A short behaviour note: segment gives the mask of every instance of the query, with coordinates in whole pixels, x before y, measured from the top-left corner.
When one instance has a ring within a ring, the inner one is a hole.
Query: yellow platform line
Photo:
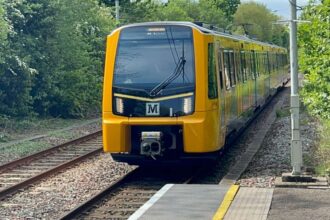
[[[227,192],[220,206],[213,217],[213,220],[222,220],[224,217],[236,195],[239,189],[239,185],[232,185]]]

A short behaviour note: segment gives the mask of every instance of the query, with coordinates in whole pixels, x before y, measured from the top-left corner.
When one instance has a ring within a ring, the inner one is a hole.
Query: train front
[[[204,70],[207,65],[205,59],[196,60],[196,49],[201,53],[205,50],[203,42],[198,44],[194,36],[199,35],[200,40],[204,40],[202,34],[190,26],[167,24],[142,24],[128,26],[115,30],[107,39],[105,71],[103,98],[103,139],[105,152],[111,152],[115,160],[135,164],[176,161],[197,159],[208,157],[208,153],[216,151],[219,145],[219,141],[215,132],[219,131],[216,124],[218,113],[216,108],[207,108],[205,100],[207,96],[207,81]],[[199,69],[200,75],[196,74]]]

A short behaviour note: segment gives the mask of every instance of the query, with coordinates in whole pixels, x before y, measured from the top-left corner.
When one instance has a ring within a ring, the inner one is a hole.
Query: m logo
[[[146,115],[151,116],[158,116],[160,114],[159,103],[146,103]]]

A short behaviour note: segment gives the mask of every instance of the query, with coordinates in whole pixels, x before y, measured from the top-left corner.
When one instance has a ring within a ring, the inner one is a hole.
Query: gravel
[[[117,163],[113,161],[110,154],[102,154],[87,160],[83,163],[76,166],[50,178],[34,186],[30,187],[8,199],[0,201],[0,213],[1,219],[56,219],[97,193],[129,171],[135,168],[123,163]],[[288,172],[291,170],[290,161],[290,116],[279,114],[279,116],[267,134],[260,149],[238,182],[243,186],[258,187],[274,187],[275,176],[280,176],[282,172]],[[247,131],[235,147],[228,150],[226,158],[215,167],[218,172],[210,176],[210,172],[206,173],[207,178],[202,178],[196,182],[209,183],[214,183],[219,181],[227,169],[225,163],[229,166],[239,159],[239,155],[244,152],[244,145],[252,139],[255,128],[258,126],[258,121],[262,121],[263,116],[247,129]],[[314,142],[317,138],[317,131],[316,133],[317,122],[304,113],[302,119],[301,133],[304,153],[306,161],[312,163],[311,155],[314,149]],[[87,128],[76,129],[75,134],[80,136],[89,131],[93,131],[96,127],[91,126]],[[287,89],[286,94],[286,99],[281,110],[287,110],[289,103],[289,93]],[[51,136],[47,141],[52,144],[58,141],[62,141],[61,137],[57,137],[53,140]],[[223,169],[223,173],[218,171]],[[214,169],[210,171],[212,173]]]
[[[236,163],[238,161],[239,161],[246,151],[250,143],[251,144],[258,133],[258,130],[262,127],[266,120],[268,116],[272,111],[273,106],[278,102],[282,100],[286,96],[289,94],[290,90],[289,88],[285,88],[284,91],[280,92],[271,102],[253,121],[246,129],[242,135],[238,138],[236,142],[231,145],[224,153],[214,166],[212,165],[206,169],[209,169],[199,176],[194,179],[193,183],[198,184],[219,184],[223,178],[230,170]]]
[[[238,182],[241,186],[256,187],[274,187],[275,178],[281,176],[282,173],[291,172],[292,168],[290,164],[291,121],[288,109],[290,104],[290,94],[287,94],[281,110],[278,114],[279,115],[268,132],[259,150]],[[301,115],[301,138],[303,146],[304,164],[311,166],[313,165],[313,154],[315,147],[315,142],[317,139],[317,129],[318,123],[309,116],[303,111]],[[288,114],[282,116],[281,112],[288,112]]]
[[[118,163],[113,161],[110,154],[105,154],[103,153],[95,157],[91,158],[80,164],[35,185],[26,189],[22,192],[15,194],[13,197],[0,201],[0,213],[1,219],[57,219],[70,210],[99,192],[107,186],[134,168],[135,167],[122,163]]]

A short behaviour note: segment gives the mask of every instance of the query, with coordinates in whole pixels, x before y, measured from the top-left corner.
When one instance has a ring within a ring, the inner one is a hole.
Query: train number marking
[[[160,113],[160,108],[159,103],[146,103],[146,115],[153,116],[158,116]]]

